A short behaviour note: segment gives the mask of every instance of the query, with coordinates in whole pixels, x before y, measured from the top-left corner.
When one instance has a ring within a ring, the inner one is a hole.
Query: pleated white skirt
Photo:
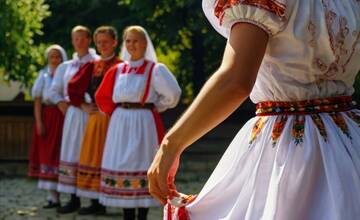
[[[323,129],[315,123],[311,115],[301,116],[289,116],[284,125],[283,130],[275,143],[273,128],[280,116],[263,116],[261,129],[254,130],[255,124],[259,125],[259,116],[248,121],[235,137],[195,201],[186,207],[191,220],[260,220],[352,220],[360,218],[360,111],[352,109],[351,114],[357,116],[357,121],[347,112],[336,113],[344,120],[335,121],[331,114],[325,113],[318,114],[322,121]],[[294,126],[299,118],[304,120],[303,128]]]
[[[149,168],[158,148],[157,132],[155,122],[152,114],[150,110],[142,109],[129,109],[117,108],[114,112],[111,117],[106,139],[102,161],[101,184],[101,189],[100,202],[106,206],[127,207],[144,207],[159,206],[159,203],[152,198],[148,192],[147,179],[146,173]]]
[[[71,193],[76,193],[76,181],[77,169],[80,153],[80,149],[83,137],[84,131],[88,118],[88,114],[80,109],[74,106],[70,106],[67,111],[65,116],[64,123],[62,140],[61,145],[61,150],[59,170],[59,180],[57,188],[58,192]]]

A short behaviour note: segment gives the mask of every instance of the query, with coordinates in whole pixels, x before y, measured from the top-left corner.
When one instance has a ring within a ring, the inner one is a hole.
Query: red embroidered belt
[[[297,115],[312,114],[326,112],[336,112],[347,111],[355,108],[356,102],[352,100],[351,96],[343,96],[339,97],[324,98],[309,100],[289,102],[285,102],[271,101],[261,102],[256,104],[256,116],[277,115]]]
[[[129,109],[150,109],[150,110],[154,108],[155,107],[153,103],[143,103],[145,104],[139,103],[133,103],[126,102],[122,103],[118,103],[117,106],[122,108]]]

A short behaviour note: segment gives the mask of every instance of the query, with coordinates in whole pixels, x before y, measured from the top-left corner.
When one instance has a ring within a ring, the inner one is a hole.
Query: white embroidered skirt
[[[139,207],[146,207],[159,206],[159,203],[151,197],[148,190],[147,171],[155,155],[158,148],[158,142],[155,122],[151,111],[146,109],[126,109],[118,107],[114,112],[111,117],[106,139],[102,161],[101,182],[101,190],[100,201],[104,206],[126,207],[130,208]]]
[[[70,106],[67,111],[65,117],[64,123],[62,140],[61,147],[61,152],[59,170],[59,180],[57,189],[59,192],[70,193],[76,193],[76,181],[77,169],[79,158],[80,149],[83,137],[84,131],[88,118],[88,114],[80,109],[74,106]]]
[[[225,220],[243,219],[254,220],[342,220],[359,219],[360,212],[360,110],[352,110],[343,112],[331,113],[321,113],[313,115],[265,116],[258,116],[248,121],[235,137],[195,201],[187,205],[186,209],[191,220],[216,220],[220,219]]]

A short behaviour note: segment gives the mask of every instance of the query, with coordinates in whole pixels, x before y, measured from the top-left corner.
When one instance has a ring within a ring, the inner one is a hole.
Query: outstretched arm
[[[185,113],[169,131],[164,138],[152,164],[148,172],[150,193],[164,204],[166,203],[166,198],[170,193],[170,188],[174,187],[173,182],[177,167],[179,157],[182,151],[228,117],[249,95],[252,89],[256,79],[258,70],[262,61],[266,48],[268,40],[268,34],[260,28],[254,25],[245,23],[239,23],[234,25],[231,31],[229,40],[226,46],[221,66],[206,83],[194,101]]]

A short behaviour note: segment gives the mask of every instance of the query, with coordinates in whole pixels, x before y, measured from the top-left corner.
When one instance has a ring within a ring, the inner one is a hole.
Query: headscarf
[[[50,46],[46,49],[45,54],[46,59],[48,59],[49,54],[52,49],[54,49],[60,52],[62,58],[62,62],[63,62],[67,61],[67,55],[65,51],[61,46],[57,44],[54,44]]]
[[[157,58],[155,50],[152,42],[147,32],[144,28],[140,26],[135,26],[140,29],[142,30],[145,35],[147,46],[146,51],[145,49],[144,59],[149,60],[153,62],[157,63]],[[122,45],[121,52],[120,56],[122,60],[126,61],[130,61],[130,55],[126,48],[125,43],[125,41],[123,41]]]

